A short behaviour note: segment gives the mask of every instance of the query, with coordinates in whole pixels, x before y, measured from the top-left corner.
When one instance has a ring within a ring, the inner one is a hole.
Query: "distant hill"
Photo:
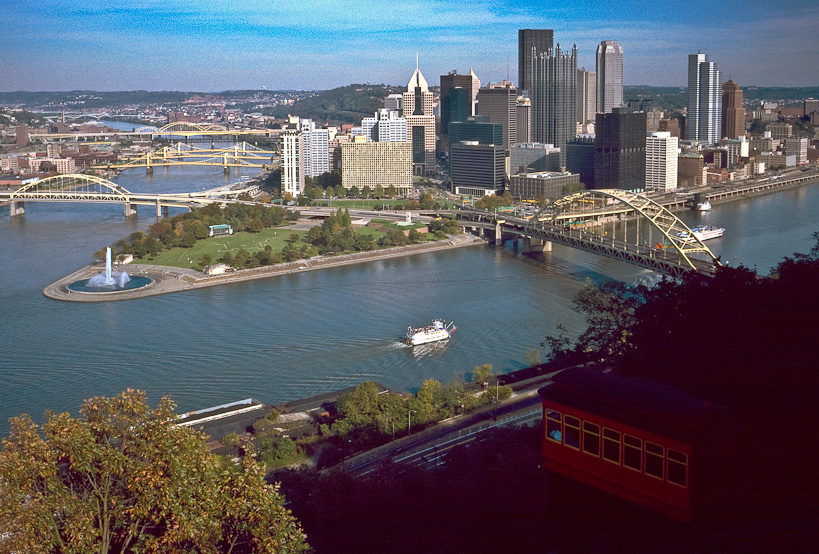
[[[262,114],[282,118],[292,115],[311,119],[317,123],[351,124],[358,125],[363,117],[372,116],[378,108],[382,108],[384,99],[387,95],[403,91],[401,87],[384,85],[359,85],[355,84],[320,92],[315,95],[289,105],[278,106],[265,109]]]
[[[780,105],[800,105],[805,98],[819,98],[819,87],[756,87],[752,86],[742,87],[744,102],[753,104],[765,101],[775,102]],[[624,100],[641,99],[652,99],[655,106],[666,111],[679,111],[687,107],[688,97],[688,91],[686,87],[624,86]]]

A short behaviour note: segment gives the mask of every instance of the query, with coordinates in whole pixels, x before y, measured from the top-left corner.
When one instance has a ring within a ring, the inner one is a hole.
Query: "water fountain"
[[[106,258],[105,271],[89,279],[86,286],[113,289],[122,289],[126,288],[127,283],[131,280],[129,275],[125,272],[112,272],[112,255],[111,248],[107,246],[106,253]]]
[[[109,246],[106,251],[105,271],[96,275],[88,279],[74,282],[66,286],[69,292],[103,293],[107,293],[131,290],[145,286],[153,282],[150,278],[142,276],[131,277],[125,271],[113,271],[112,264],[112,254],[111,249]]]

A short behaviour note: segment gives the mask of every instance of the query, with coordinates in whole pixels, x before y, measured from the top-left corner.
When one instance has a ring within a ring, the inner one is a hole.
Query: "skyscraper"
[[[538,52],[545,52],[553,48],[553,30],[521,29],[519,33],[518,85],[518,91],[529,91],[531,87],[532,77],[532,51],[533,47]]]
[[[329,151],[329,130],[317,128],[311,119],[303,119],[298,122],[296,130],[285,131],[282,135],[282,193],[289,193],[294,197],[300,196],[303,192],[305,187],[305,177],[315,177],[330,170]]]
[[[612,108],[623,106],[623,49],[617,41],[604,40],[598,45],[596,57],[597,91],[597,113],[611,113]]]
[[[478,93],[478,114],[488,116],[491,122],[500,124],[503,129],[503,147],[507,149],[515,144],[517,140],[517,92],[511,82],[505,82],[501,84],[490,84],[486,87],[481,88]]]
[[[734,139],[745,135],[745,110],[743,106],[743,94],[741,89],[738,84],[729,79],[722,87],[722,112],[723,138]]]
[[[407,121],[408,139],[412,144],[413,175],[425,175],[435,172],[435,118],[433,112],[433,95],[429,90],[427,82],[417,67],[407,85],[407,92],[403,93],[403,114]]]
[[[577,121],[580,123],[585,123],[589,121],[594,121],[597,110],[597,73],[586,71],[584,67],[583,69],[578,70],[577,89]]]
[[[678,138],[671,136],[670,132],[652,132],[646,136],[646,191],[668,192],[677,189],[678,169]]]
[[[688,106],[686,128],[686,137],[690,140],[697,140],[711,144],[715,143],[721,138],[720,75],[715,62],[709,61],[708,55],[699,53],[689,55],[688,78]]]
[[[463,75],[453,71],[446,75],[440,75],[440,152],[448,152],[448,126],[450,122],[465,121],[467,117],[474,115],[474,101],[472,91],[473,74],[470,69],[470,74]]]
[[[634,191],[645,189],[646,167],[646,112],[632,112],[628,109],[615,107],[611,113],[600,113],[596,114],[595,135],[595,188],[617,188]]]
[[[570,54],[562,53],[559,43],[555,49],[549,49],[544,52],[535,51],[532,60],[532,79],[530,93],[532,105],[532,141],[552,144],[561,150],[560,158],[561,166],[565,166],[566,155],[565,150],[566,143],[574,138],[576,133],[577,87],[577,49],[574,45]]]

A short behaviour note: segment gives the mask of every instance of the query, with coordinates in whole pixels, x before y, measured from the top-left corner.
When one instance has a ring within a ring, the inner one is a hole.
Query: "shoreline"
[[[103,292],[87,292],[71,291],[66,287],[76,281],[89,278],[101,272],[103,268],[96,264],[90,264],[43,288],[43,295],[53,300],[84,303],[122,301],[192,290],[327,268],[368,262],[378,260],[484,244],[484,240],[469,234],[461,234],[441,241],[326,257],[318,257],[251,269],[246,269],[215,276],[208,276],[199,271],[189,269],[147,264],[129,264],[122,266],[130,275],[149,277],[152,281],[148,285],[130,290]]]

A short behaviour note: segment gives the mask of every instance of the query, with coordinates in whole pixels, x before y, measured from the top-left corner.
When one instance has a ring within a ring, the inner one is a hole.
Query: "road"
[[[411,435],[366,452],[356,455],[339,465],[347,472],[357,476],[364,476],[389,463],[418,466],[428,469],[439,467],[446,463],[444,458],[453,448],[480,440],[482,433],[494,428],[515,425],[531,424],[540,420],[542,415],[541,402],[536,390],[530,390],[518,394],[510,400],[503,403],[485,408],[479,412],[445,420],[415,435]]]

